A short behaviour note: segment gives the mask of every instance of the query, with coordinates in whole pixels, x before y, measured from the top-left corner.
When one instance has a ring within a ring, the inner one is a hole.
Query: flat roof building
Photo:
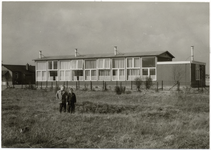
[[[116,45],[114,48],[114,52],[109,54],[97,54],[79,55],[77,49],[75,49],[75,55],[60,56],[44,57],[41,51],[39,53],[39,58],[34,60],[36,63],[36,82],[51,81],[134,81],[135,77],[140,77],[143,81],[147,77],[151,77],[153,81],[172,81],[177,80],[186,82],[192,85],[191,81],[192,82],[199,80],[205,80],[205,63],[193,61],[191,56],[191,61],[179,62],[175,62],[171,59],[175,58],[170,52],[166,51],[143,52],[125,53],[118,53]]]

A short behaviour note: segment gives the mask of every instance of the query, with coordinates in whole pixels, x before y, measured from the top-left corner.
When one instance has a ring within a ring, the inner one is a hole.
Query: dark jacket
[[[68,95],[67,102],[68,100],[68,105],[74,105],[76,102],[76,97],[75,93],[69,93]]]
[[[63,90],[59,90],[58,92],[57,90],[56,97],[58,101],[59,99],[59,103],[66,103],[67,95],[67,93]]]

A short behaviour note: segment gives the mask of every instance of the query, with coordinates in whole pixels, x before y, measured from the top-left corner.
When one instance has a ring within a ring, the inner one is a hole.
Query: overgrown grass
[[[55,99],[55,92],[46,90],[6,89],[2,94],[2,147],[15,148],[95,148],[139,148],[143,149],[150,148],[166,148],[170,149],[187,148],[195,149],[204,148],[209,149],[209,95],[201,93],[199,94],[186,94],[182,92],[170,91],[157,92],[150,90],[139,92],[133,92],[130,94],[124,94],[118,95],[114,92],[90,91],[75,91],[77,97],[76,114],[63,113],[59,113],[58,103]],[[28,130],[22,130],[27,127]]]

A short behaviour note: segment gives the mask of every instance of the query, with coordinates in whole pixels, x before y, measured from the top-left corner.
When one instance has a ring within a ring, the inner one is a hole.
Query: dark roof
[[[5,70],[2,70],[2,76],[3,76],[10,71]]]
[[[166,51],[147,51],[145,52],[141,52],[125,53],[119,53],[116,55],[112,54],[114,53],[104,54],[94,54],[80,55],[76,57],[75,56],[75,55],[58,56],[51,56],[35,59],[34,60],[34,61],[45,60],[59,60],[76,59],[81,59],[98,58],[113,58],[130,57],[136,57],[140,56],[144,57],[151,56],[158,56],[164,54],[162,53],[167,53],[170,57],[175,58],[170,52]]]
[[[2,66],[3,66],[9,70],[13,72],[16,71],[18,71],[24,73],[30,73],[35,72],[35,66],[33,66],[29,65],[29,70],[26,70],[26,65],[12,65],[2,64]]]

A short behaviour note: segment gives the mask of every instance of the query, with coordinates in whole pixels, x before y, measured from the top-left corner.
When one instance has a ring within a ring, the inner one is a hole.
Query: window
[[[49,71],[49,79],[47,80],[54,81],[55,81],[57,77],[57,71]]]
[[[105,64],[104,62],[105,66],[104,67],[108,69],[110,68],[110,60],[108,59],[103,59],[105,60]]]
[[[119,71],[119,75],[122,76],[124,76],[124,69],[120,69]]]
[[[60,69],[70,69],[70,61],[61,61],[60,65]]]
[[[90,80],[90,70],[85,70],[85,80]]]
[[[57,61],[49,61],[48,64],[48,69],[51,70],[59,68],[57,66]]]
[[[83,67],[83,60],[78,60],[78,64],[77,68],[80,69],[78,68],[82,69]]]
[[[117,76],[118,75],[118,71],[117,73],[118,70],[113,70],[113,76]]]
[[[113,68],[124,68],[125,64],[124,66],[124,59],[113,59]]]
[[[153,57],[151,58],[142,58],[142,67],[155,67],[155,58]]]
[[[148,69],[142,69],[143,75],[148,75]]]
[[[77,68],[76,64],[76,60],[72,60],[70,66],[71,69],[76,69]]]
[[[134,67],[140,67],[140,65],[139,58],[134,58]]]
[[[85,63],[85,68],[87,69],[91,69],[96,68],[96,60],[86,60]]]
[[[105,69],[109,69],[110,67],[110,60],[108,59],[98,59],[98,68]]]
[[[140,66],[139,58],[127,58],[127,68],[141,67]]]
[[[135,76],[141,75],[140,74],[140,70],[138,69],[129,69],[128,71],[128,75]]]
[[[150,75],[155,75],[155,69],[150,69]]]
[[[99,70],[99,76],[110,76],[110,71],[108,70]]]
[[[103,59],[99,59],[98,62],[98,68],[104,68],[103,63],[104,62]]]
[[[128,58],[127,61],[127,67],[132,67],[132,58]]]

